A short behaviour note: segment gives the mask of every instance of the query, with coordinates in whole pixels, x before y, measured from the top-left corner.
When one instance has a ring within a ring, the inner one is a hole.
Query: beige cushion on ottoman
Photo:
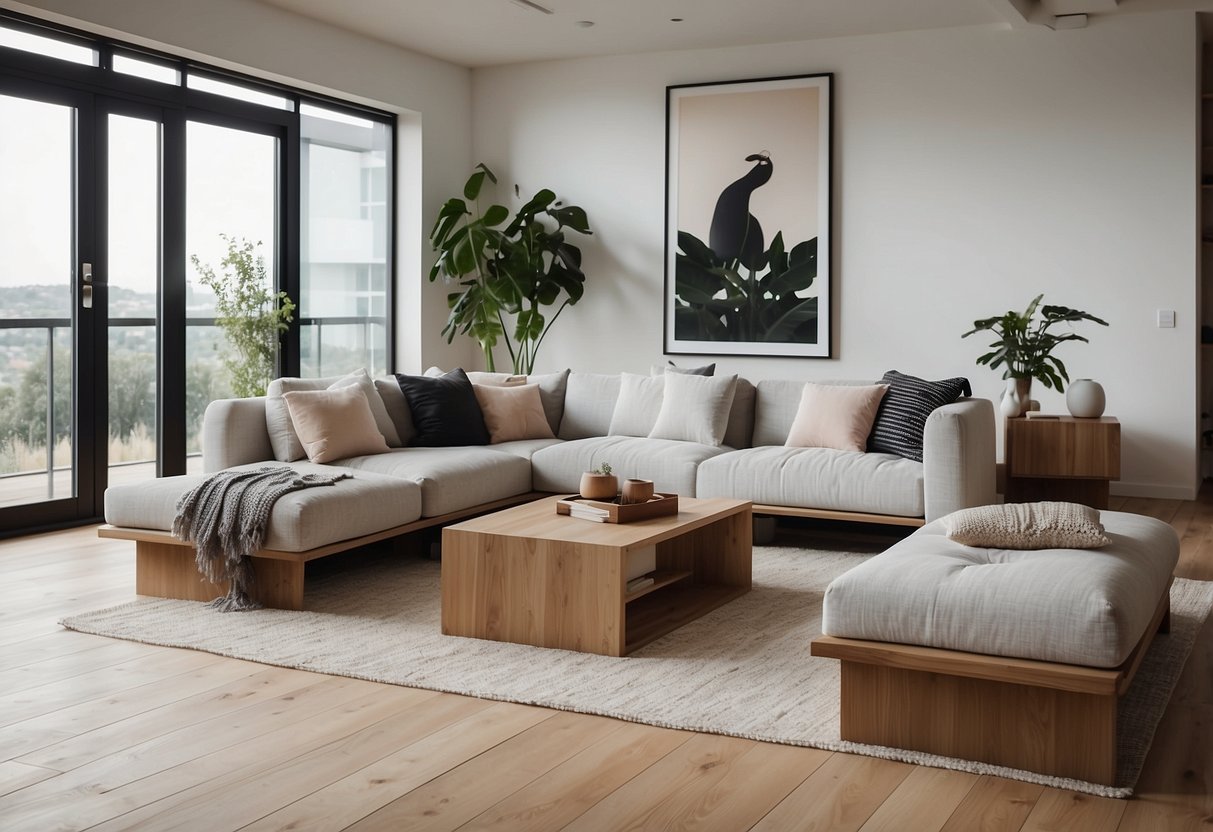
[[[421,489],[415,482],[359,471],[353,473],[353,479],[342,480],[333,486],[310,488],[286,494],[274,503],[264,548],[281,551],[299,552],[381,531],[419,519],[421,515]],[[114,526],[170,531],[180,496],[205,479],[207,475],[185,475],[111,487],[105,493],[105,520]],[[288,466],[304,473],[335,474],[348,469],[300,461]],[[263,462],[236,467],[243,470],[284,463]]]
[[[837,578],[827,588],[823,609],[823,634],[831,636],[927,646],[969,652],[1106,668],[1120,666],[1144,633],[1171,578],[1179,554],[1178,536],[1168,524],[1140,515],[1103,510],[1100,517],[1110,544],[1098,549],[1009,550],[966,546],[946,538],[945,518],[930,523],[884,552]]]

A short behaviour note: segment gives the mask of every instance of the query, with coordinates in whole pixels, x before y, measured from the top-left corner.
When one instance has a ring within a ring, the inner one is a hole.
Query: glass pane
[[[301,372],[306,375],[336,375],[362,366],[373,375],[385,373],[388,365],[386,335],[389,230],[388,211],[391,130],[388,125],[308,105],[301,108],[302,166],[301,200],[302,230],[300,319],[302,328]]]
[[[217,80],[204,76],[189,74],[187,78],[187,87],[252,103],[289,111],[294,109],[293,101],[282,96],[278,96],[240,85]]]
[[[109,377],[109,481],[111,485],[156,477],[157,318],[159,277],[160,173],[160,127],[158,122],[111,114],[108,118],[108,187]]]
[[[0,45],[80,64],[94,66],[98,64],[97,51],[89,47],[63,41],[58,39],[0,26]]]
[[[180,83],[180,73],[176,68],[158,63],[134,58],[119,54],[114,54],[112,60],[112,69],[117,72],[176,86]]]
[[[187,386],[187,453],[200,451],[198,436],[205,407],[211,400],[233,396],[238,386],[233,376],[255,363],[231,343],[223,330],[215,325],[217,302],[214,284],[208,285],[207,272],[213,273],[221,288],[234,289],[238,271],[225,263],[234,249],[238,252],[248,247],[250,264],[255,275],[263,274],[257,288],[270,289],[275,285],[277,138],[196,122],[187,125],[187,276],[186,382]]]
[[[4,196],[0,201],[0,505],[8,506],[75,496],[72,466],[72,280],[74,252],[73,150],[74,114],[73,108],[0,95],[0,123],[16,129],[0,129],[0,175]]]

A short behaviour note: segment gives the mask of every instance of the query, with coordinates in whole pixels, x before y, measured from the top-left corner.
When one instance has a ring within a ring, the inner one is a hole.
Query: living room
[[[697,41],[700,10],[681,3],[631,4],[621,11],[552,2],[552,16],[506,4],[490,12],[578,56],[492,57],[512,40],[508,28],[463,38],[467,58],[445,60],[327,23],[325,4],[218,0],[204,4],[63,0],[3,3],[3,8],[397,113],[395,371],[419,373],[429,366],[479,368],[484,364],[471,338],[444,338],[448,287],[424,280],[433,257],[427,239],[434,214],[480,161],[528,191],[545,185],[588,211],[595,234],[582,243],[587,295],[550,330],[535,371],[647,372],[654,364],[718,362],[720,371],[757,379],[876,379],[891,369],[930,379],[966,376],[976,397],[998,402],[1005,383],[999,373],[974,364],[984,343],[960,337],[977,319],[1026,306],[1033,297],[1090,311],[1110,325],[1076,329],[1091,340],[1063,348],[1071,376],[1097,379],[1123,429],[1119,480],[1112,484],[1112,508],[1160,516],[1181,531],[1187,577],[1210,577],[1211,556],[1200,549],[1209,518],[1198,492],[1203,478],[1201,410],[1210,407],[1201,344],[1201,230],[1203,22],[1200,3],[1092,2],[1084,27],[1057,23],[1083,4],[969,0],[901,13],[889,2],[866,14],[840,8],[805,15],[781,3],[791,37],[750,37],[738,11],[734,41]],[[832,358],[666,355],[663,338],[666,229],[666,87],[671,86],[833,72]],[[1158,735],[1135,799],[1124,801],[990,777],[979,794],[996,808],[1025,807],[1004,828],[1161,828],[1208,816],[1207,684],[1213,636],[1203,629]],[[58,617],[125,600],[132,585],[127,544],[72,530],[0,544],[18,572],[65,579],[64,589],[12,600],[39,623],[8,617],[7,644],[48,635]],[[826,828],[965,828],[956,806],[978,812],[973,784],[940,769],[913,766],[914,779],[890,762],[836,753],[829,764],[860,799],[838,796]],[[725,776],[653,785],[651,827],[689,825],[677,806],[684,801],[712,828],[749,828],[768,811],[735,796],[785,764],[786,746],[766,756],[729,748]],[[66,601],[93,585],[73,551],[95,552],[103,570],[90,603]],[[1037,384],[1032,393],[1045,413],[1066,413],[1064,396]],[[620,55],[610,44],[639,28],[653,45]],[[27,763],[8,762],[14,790],[37,775]],[[68,574],[37,562],[42,550],[73,566]],[[588,717],[569,729],[589,736],[600,728]],[[352,28],[375,31],[385,25],[369,17]],[[83,652],[89,636],[61,633]],[[108,642],[115,657],[139,645]],[[926,814],[932,806],[951,806],[942,818]],[[1173,326],[1159,326],[1165,311],[1174,311]],[[101,820],[125,826],[118,812]]]

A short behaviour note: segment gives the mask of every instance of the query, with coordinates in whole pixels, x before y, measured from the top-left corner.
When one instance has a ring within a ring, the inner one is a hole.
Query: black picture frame
[[[664,353],[671,354],[833,358],[832,156],[833,72],[780,77],[667,86],[666,91],[666,205],[664,304]]]

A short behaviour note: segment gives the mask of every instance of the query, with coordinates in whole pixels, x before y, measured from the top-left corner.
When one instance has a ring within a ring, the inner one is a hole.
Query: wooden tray
[[[570,515],[573,505],[583,506],[607,512],[601,522],[614,523],[627,523],[662,516],[678,514],[678,496],[674,494],[655,494],[650,500],[644,503],[626,504],[588,499],[575,495],[562,499],[556,503],[556,513],[562,515]]]

